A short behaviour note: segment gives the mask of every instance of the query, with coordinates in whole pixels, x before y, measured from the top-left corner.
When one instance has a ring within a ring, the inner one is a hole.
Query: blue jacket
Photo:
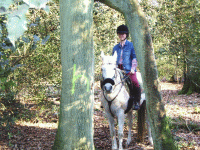
[[[127,39],[123,48],[123,52],[122,56],[123,62],[123,67],[127,74],[128,73],[131,71],[132,64],[132,61],[135,57],[136,59],[136,56],[134,48],[132,42],[129,42]],[[115,45],[113,49],[113,55],[116,50],[117,53],[117,66],[119,63],[120,58],[122,47],[120,43],[116,45]]]

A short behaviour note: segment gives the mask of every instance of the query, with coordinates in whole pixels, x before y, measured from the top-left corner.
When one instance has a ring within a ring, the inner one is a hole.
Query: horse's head
[[[103,80],[102,85],[101,85],[103,90],[104,90],[108,93],[112,92],[112,87],[115,83],[114,81],[116,74],[116,70],[117,64],[116,66],[117,57],[117,53],[115,52],[113,56],[107,56],[103,54],[105,53],[101,52],[102,62],[103,60],[102,67],[102,74]]]

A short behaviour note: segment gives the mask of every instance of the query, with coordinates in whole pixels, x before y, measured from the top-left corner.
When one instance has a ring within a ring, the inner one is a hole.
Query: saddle
[[[131,80],[130,77],[125,74],[126,73],[122,71],[123,79],[125,80],[124,85],[129,94],[130,97],[128,101],[128,105],[126,110],[125,111],[125,115],[128,111],[129,113],[129,111],[132,107],[135,99],[134,97],[133,90],[134,92],[134,88]]]
[[[129,76],[128,77],[124,71],[121,71],[120,74],[122,78],[123,80],[124,78],[125,83],[124,81],[124,86],[125,86],[127,91],[128,91],[130,98],[132,96],[131,92],[133,89],[133,85],[131,80]]]

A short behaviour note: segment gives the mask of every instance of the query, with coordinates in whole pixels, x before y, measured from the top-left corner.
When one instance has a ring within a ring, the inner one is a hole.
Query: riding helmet
[[[121,25],[119,26],[118,26],[117,30],[117,34],[125,33],[127,35],[127,39],[129,35],[129,31],[127,26],[125,25]]]

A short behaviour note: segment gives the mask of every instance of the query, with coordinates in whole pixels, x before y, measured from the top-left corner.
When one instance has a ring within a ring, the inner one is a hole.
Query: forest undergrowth
[[[15,125],[10,128],[8,134],[0,128],[1,135],[0,140],[0,150],[6,149],[10,150],[11,149],[19,150],[26,149],[41,149],[50,150],[53,145],[56,133],[58,122],[59,98],[57,98],[48,98],[46,104],[44,101],[43,107],[39,106],[32,101],[28,100],[20,100],[24,107],[24,108],[21,112],[21,119],[17,121]],[[178,95],[178,91],[180,91],[183,85],[181,84],[162,82],[161,84],[163,101],[165,104],[166,113],[168,118],[171,130],[178,149],[185,150],[196,150],[200,149],[200,95],[196,93],[189,95]],[[111,149],[111,143],[108,123],[106,118],[104,118],[105,114],[103,110],[100,106],[99,93],[100,93],[99,82],[96,82],[95,88],[94,111],[94,141],[95,149],[100,150],[107,149]],[[130,146],[126,147],[124,140],[124,146],[127,149],[132,149],[136,150],[138,149],[153,150],[153,147],[150,146],[147,140],[147,135],[143,144],[135,142],[137,133],[136,128],[137,120],[136,116],[136,112],[134,112],[134,119],[132,131],[132,141]],[[125,123],[124,132],[124,139],[126,139],[127,137],[127,126]]]

